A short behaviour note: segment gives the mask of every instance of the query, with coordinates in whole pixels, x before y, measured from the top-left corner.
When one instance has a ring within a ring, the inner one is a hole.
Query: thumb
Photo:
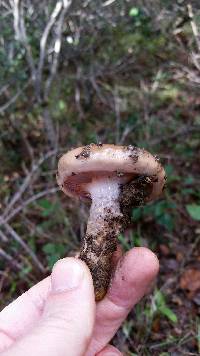
[[[111,345],[107,345],[103,350],[99,352],[96,356],[123,356],[121,352],[118,349]]]
[[[18,348],[16,355],[22,355],[65,356],[65,355],[76,356],[83,355],[89,343],[92,333],[94,321],[95,307],[94,294],[92,280],[90,273],[86,265],[80,260],[73,258],[67,258],[57,262],[53,268],[52,275],[51,291],[48,298],[41,318],[39,322],[34,328],[31,333],[16,344],[15,348]]]

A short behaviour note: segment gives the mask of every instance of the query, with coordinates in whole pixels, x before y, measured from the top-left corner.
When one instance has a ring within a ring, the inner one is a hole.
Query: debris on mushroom
[[[108,144],[91,144],[84,147],[79,147],[68,152],[61,157],[58,163],[58,169],[57,180],[60,187],[67,196],[74,197],[78,197],[91,202],[90,215],[88,220],[87,229],[80,251],[80,259],[86,262],[91,272],[93,280],[96,300],[101,300],[106,293],[110,282],[112,270],[111,265],[112,256],[117,247],[117,237],[127,226],[130,222],[131,210],[133,206],[140,206],[159,197],[163,189],[165,182],[165,172],[158,159],[143,149],[138,148],[134,146],[119,146]]]

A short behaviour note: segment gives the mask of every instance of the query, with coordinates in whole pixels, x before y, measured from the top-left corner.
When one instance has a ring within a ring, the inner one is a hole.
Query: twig
[[[194,20],[194,15],[193,11],[192,6],[191,4],[187,4],[188,13],[190,20],[190,22],[192,30],[195,40],[198,51],[199,53],[200,51],[200,39],[198,29],[196,24]]]
[[[53,26],[62,8],[63,4],[63,2],[61,1],[57,1],[57,2],[52,13],[48,22],[47,23],[41,38],[40,43],[40,55],[37,73],[37,86],[40,93],[41,95],[41,87],[42,75],[44,64],[46,52],[46,48],[48,37]]]
[[[49,106],[46,106],[43,111],[44,128],[45,128],[46,133],[46,137],[49,144],[49,147],[52,148],[56,146],[57,145],[56,138],[56,134],[53,121],[51,115],[50,116],[50,111],[48,107]],[[51,163],[51,169],[53,165]]]
[[[45,89],[44,97],[46,100],[49,94],[52,82],[55,76],[57,71],[58,63],[61,47],[61,42],[63,26],[65,16],[72,2],[71,0],[63,0],[63,4],[60,10],[61,10],[62,9],[57,25],[56,31],[57,35],[55,41],[54,48],[54,52],[53,61],[52,63],[50,75],[46,82]],[[40,63],[39,65],[39,71],[40,69]],[[59,14],[60,11],[57,13]]]
[[[4,242],[8,242],[8,239],[6,235],[0,230],[0,239]]]
[[[61,47],[62,33],[65,16],[71,4],[71,0],[63,0],[57,2],[48,22],[43,33],[42,37],[40,41],[40,55],[38,68],[37,75],[37,86],[41,97],[41,89],[42,75],[44,64],[46,51],[47,41],[51,30],[55,23],[57,18],[60,14],[57,24],[56,31],[56,36],[54,46],[54,53],[52,62],[50,70],[50,74],[46,81],[44,88],[43,98],[46,102],[48,99],[52,83],[56,75]],[[47,132],[47,136],[49,140],[51,147],[55,147],[57,144],[57,137],[53,123],[53,122],[50,116],[48,108],[45,108],[44,113],[44,119],[45,125]]]
[[[41,198],[47,195],[57,193],[55,192],[59,191],[59,188],[55,187],[53,187],[53,188],[42,191],[32,196],[28,199],[22,202],[22,204],[15,209],[11,211],[11,213],[5,217],[4,218],[4,223],[6,223],[8,222],[20,212],[27,206],[32,203]]]
[[[196,70],[192,70],[189,68],[183,65],[181,65],[181,66],[177,64],[176,67],[181,68],[181,70],[176,72],[176,75],[174,77],[176,80],[184,77],[185,76],[186,76],[188,82],[196,84],[200,85],[200,78],[198,74],[197,76],[197,72]],[[198,68],[195,62],[193,61],[194,64],[197,69],[199,69]]]
[[[4,114],[5,111],[14,103],[15,103],[18,98],[24,91],[28,86],[30,83],[30,82],[29,80],[22,89],[18,90],[16,94],[6,103],[0,107],[0,114]]]
[[[12,265],[18,269],[20,270],[22,269],[22,265],[16,261],[14,257],[11,256],[2,249],[0,247],[0,257],[2,257],[6,260]]]
[[[105,7],[110,5],[114,3],[116,0],[109,0],[105,1],[102,5],[102,7]]]
[[[13,0],[13,11],[14,23],[14,27],[16,39],[20,40],[21,36],[20,25],[20,9],[19,11],[20,4],[20,0]]]
[[[17,242],[18,242],[21,247],[26,251],[31,258],[37,268],[43,273],[45,272],[45,268],[41,262],[39,260],[36,255],[31,249],[22,239],[16,232],[8,223],[4,223],[4,222],[1,217],[0,220],[1,224],[2,223],[8,234],[10,234],[13,239]]]
[[[115,87],[113,99],[114,99],[114,107],[116,119],[115,122],[116,120],[116,132],[115,143],[117,144],[119,143],[120,135],[120,125],[121,121],[120,108],[120,99],[118,95],[117,89]]]
[[[23,9],[22,2],[21,0],[13,0],[13,10],[14,24],[14,28],[17,41],[18,40],[23,44],[26,50],[27,56],[27,61],[31,72],[31,76],[34,83],[35,85],[36,75],[36,70],[32,53],[31,47],[29,44],[26,32],[26,30],[24,18],[24,13]]]
[[[32,168],[30,172],[24,180],[24,181],[17,192],[14,195],[11,199],[10,202],[6,208],[3,215],[3,218],[7,217],[6,216],[10,211],[16,202],[20,199],[22,195],[28,187],[32,179],[32,178],[36,172],[43,163],[43,162],[57,153],[57,151],[55,150],[51,150],[53,151],[50,151],[38,160],[38,162],[34,163],[33,162]]]
[[[88,78],[90,81],[92,85],[92,86],[94,89],[101,102],[105,104],[106,105],[108,104],[106,99],[101,92],[98,85],[96,81],[97,73],[95,76],[95,68],[93,68],[93,65],[90,70],[89,78]]]
[[[141,123],[137,123],[133,125],[128,126],[130,125],[128,125],[126,126],[123,132],[120,141],[119,139],[119,144],[123,145],[128,136],[133,130],[141,125]]]
[[[164,142],[169,141],[177,137],[178,136],[186,135],[191,132],[198,132],[198,131],[200,128],[200,126],[199,125],[195,125],[191,127],[186,126],[168,136],[164,136],[156,139],[152,141],[151,142],[152,146],[153,145],[159,144]]]
[[[0,95],[1,95],[9,88],[9,84],[5,84],[7,85],[3,85],[2,89],[1,87],[0,90]]]
[[[84,116],[84,114],[81,104],[81,95],[80,88],[77,82],[75,89],[75,100],[78,112],[79,112],[79,116],[80,120],[82,120]]]

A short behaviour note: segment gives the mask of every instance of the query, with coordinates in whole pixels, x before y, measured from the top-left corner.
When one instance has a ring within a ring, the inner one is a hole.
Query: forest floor
[[[58,147],[49,148],[46,139],[44,127],[44,117],[46,108],[36,105],[32,86],[28,84],[13,104],[1,112],[0,131],[0,155],[1,159],[0,178],[0,208],[3,219],[0,234],[0,304],[1,308],[49,273],[55,261],[64,256],[74,254],[79,248],[81,239],[84,233],[87,219],[88,209],[84,204],[66,198],[58,189],[55,179],[58,159],[62,153],[70,148],[95,142],[129,144],[144,148],[158,155],[167,172],[167,186],[162,197],[156,202],[143,207],[133,209],[132,225],[119,239],[125,252],[133,246],[147,246],[155,252],[160,262],[160,271],[152,292],[135,307],[113,340],[114,344],[127,356],[142,355],[176,356],[181,355],[200,355],[200,188],[199,156],[200,152],[200,102],[199,93],[200,71],[192,60],[190,54],[197,51],[190,23],[183,24],[180,32],[154,30],[149,19],[141,17],[139,26],[127,19],[122,31],[121,25],[101,34],[102,43],[94,48],[95,58],[79,53],[75,59],[69,59],[66,66],[60,65],[48,104],[48,109],[59,134]],[[0,104],[9,99],[12,91],[12,85],[0,96]],[[23,67],[20,61],[15,78],[21,88],[19,72]],[[139,16],[135,9],[130,16]],[[82,67],[81,71],[77,72],[77,66]],[[77,80],[77,73],[81,74]]]

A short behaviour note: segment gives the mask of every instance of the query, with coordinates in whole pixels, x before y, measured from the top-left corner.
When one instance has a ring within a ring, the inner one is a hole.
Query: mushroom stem
[[[122,222],[123,216],[120,210],[119,198],[120,190],[119,182],[112,178],[102,178],[93,180],[88,186],[88,190],[90,193],[92,201],[86,234],[82,243],[80,253],[80,257],[88,266],[92,275],[95,293],[95,297],[97,301],[102,299],[106,293],[108,288],[111,276],[111,262],[113,253],[117,247],[117,237],[122,229]]]

